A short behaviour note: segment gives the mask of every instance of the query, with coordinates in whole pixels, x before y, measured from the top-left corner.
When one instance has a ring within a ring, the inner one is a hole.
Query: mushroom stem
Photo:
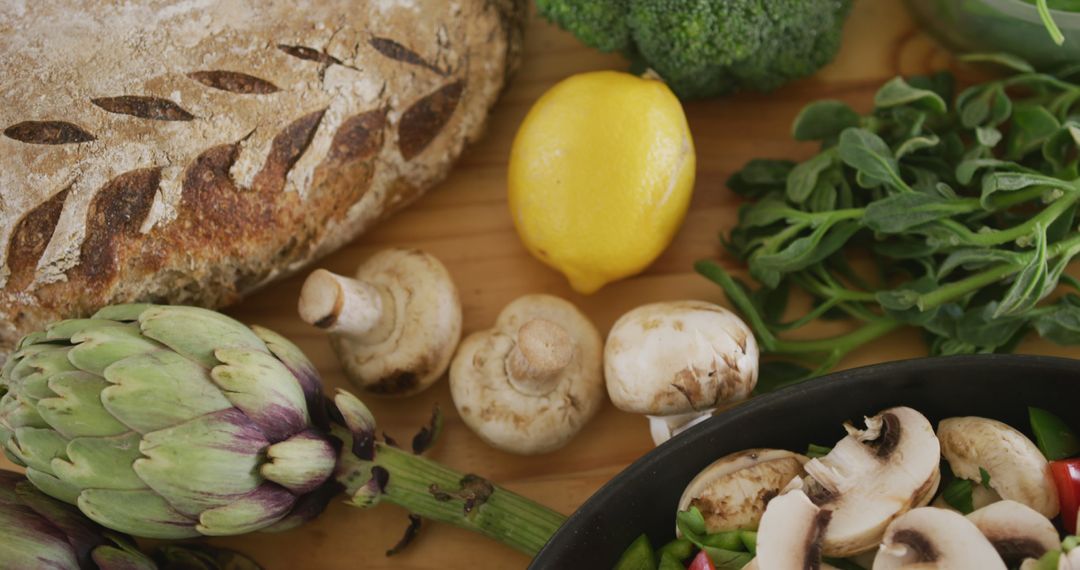
[[[713,409],[689,412],[689,413],[667,416],[648,416],[650,425],[650,431],[655,445],[659,445],[678,434],[712,417]]]
[[[541,318],[535,318],[526,322],[518,329],[515,345],[506,359],[507,374],[510,382],[516,390],[528,395],[539,396],[549,393],[558,385],[560,373],[569,365],[573,358],[575,349],[574,341],[563,327],[551,321]]]
[[[309,275],[301,290],[298,306],[298,311],[303,321],[332,333],[356,337],[367,336],[374,342],[384,339],[393,328],[392,310],[393,298],[381,288],[363,281],[341,276],[323,269],[318,269]]]

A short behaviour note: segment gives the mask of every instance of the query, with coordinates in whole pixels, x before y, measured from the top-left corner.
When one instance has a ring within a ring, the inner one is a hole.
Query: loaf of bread
[[[107,304],[135,300],[220,307],[271,281],[295,271],[346,242],[444,177],[467,143],[477,138],[520,53],[525,0],[27,0],[0,3],[0,362],[20,336],[55,319],[86,315]]]

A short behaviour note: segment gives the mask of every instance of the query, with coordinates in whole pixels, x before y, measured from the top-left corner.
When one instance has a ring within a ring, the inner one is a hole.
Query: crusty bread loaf
[[[57,318],[85,315],[106,304],[133,300],[222,306],[340,246],[444,177],[467,142],[475,139],[519,54],[525,0],[17,0],[0,3],[0,304],[0,361],[18,337]]]

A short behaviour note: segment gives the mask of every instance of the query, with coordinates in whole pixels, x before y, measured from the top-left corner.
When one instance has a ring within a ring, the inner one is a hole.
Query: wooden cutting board
[[[753,157],[806,158],[815,147],[790,140],[789,125],[802,105],[822,97],[845,100],[860,110],[867,110],[879,85],[896,74],[913,74],[955,66],[950,56],[912,22],[900,0],[857,1],[846,27],[843,47],[835,62],[815,76],[766,95],[750,94],[686,105],[698,155],[697,185],[691,210],[673,245],[644,275],[611,285],[588,298],[572,293],[561,276],[530,257],[515,235],[505,200],[506,164],[512,137],[530,105],[554,83],[574,73],[598,69],[626,69],[620,57],[598,53],[538,18],[529,23],[523,66],[492,115],[487,135],[466,154],[447,180],[416,203],[364,237],[323,260],[320,266],[348,275],[371,253],[389,246],[418,247],[433,253],[447,265],[462,293],[465,333],[489,326],[504,305],[521,294],[541,292],[565,296],[584,310],[604,334],[618,316],[642,303],[692,297],[727,304],[719,289],[691,271],[696,259],[719,255],[717,234],[733,225],[739,201],[724,186],[725,178]],[[366,399],[385,431],[407,442],[438,404],[446,414],[445,431],[429,457],[462,471],[475,472],[568,515],[623,467],[653,448],[645,420],[607,406],[575,441],[559,452],[539,457],[519,457],[492,450],[471,433],[456,416],[445,380],[423,394],[406,400]],[[417,540],[404,552],[390,559],[383,555],[401,536],[407,524],[406,512],[388,504],[364,511],[337,502],[315,521],[283,534],[258,533],[212,541],[254,555],[267,570],[308,568],[343,569],[507,569],[527,566],[527,557],[482,537],[444,525],[426,524]],[[270,287],[227,312],[243,321],[268,326],[294,340],[315,362],[330,390],[349,387],[324,337],[296,317],[295,306],[303,275]],[[900,331],[848,357],[843,368],[922,355],[925,349],[913,331]],[[1021,346],[1024,352],[1080,356],[1080,349],[1033,342]]]

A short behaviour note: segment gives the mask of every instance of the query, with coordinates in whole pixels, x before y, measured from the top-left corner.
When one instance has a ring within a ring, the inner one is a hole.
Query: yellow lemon
[[[515,226],[524,244],[534,256],[565,274],[576,291],[590,294],[609,282],[641,272],[667,247],[683,220],[691,198],[695,169],[695,155],[690,131],[681,104],[665,83],[618,72],[604,71],[575,75],[553,86],[531,108],[514,138],[509,165],[509,203]]]

